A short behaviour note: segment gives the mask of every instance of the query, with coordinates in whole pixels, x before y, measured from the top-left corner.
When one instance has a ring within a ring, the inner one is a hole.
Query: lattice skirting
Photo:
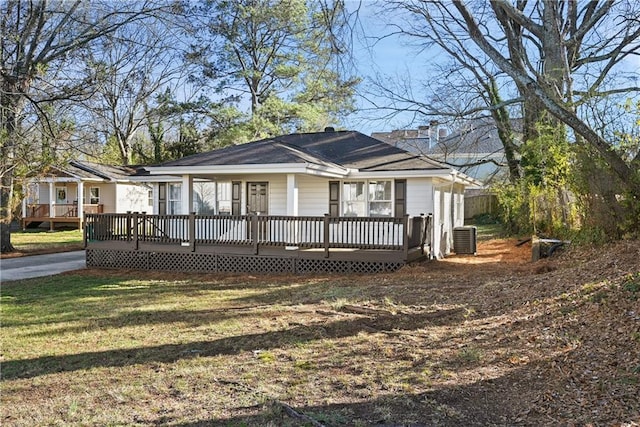
[[[403,266],[403,262],[346,261],[322,259],[307,259],[291,257],[256,256],[241,256],[199,253],[184,253],[125,251],[103,249],[86,249],[87,267],[89,267],[194,272],[237,272],[260,273],[296,273],[300,274],[311,273],[369,273],[392,272]]]

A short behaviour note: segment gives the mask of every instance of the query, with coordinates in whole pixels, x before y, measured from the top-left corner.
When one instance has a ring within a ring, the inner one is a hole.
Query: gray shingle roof
[[[355,131],[330,131],[327,132],[290,134],[223,148],[190,156],[161,164],[160,167],[184,166],[248,165],[255,164],[312,163],[322,165],[336,165],[354,169],[374,171],[441,169],[448,169],[444,166]]]
[[[125,180],[137,173],[136,168],[132,167],[107,165],[85,161],[71,161],[68,165],[60,169],[62,173],[69,174],[84,179],[95,179],[97,178],[112,181]]]

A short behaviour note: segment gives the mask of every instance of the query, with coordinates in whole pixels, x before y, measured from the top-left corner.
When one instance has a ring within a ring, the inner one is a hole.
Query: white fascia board
[[[147,175],[145,176],[136,176],[130,178],[131,182],[151,183],[156,182],[181,182],[182,178],[181,175]]]
[[[441,178],[451,180],[451,169],[438,169],[436,170],[413,170],[391,171],[380,171],[362,172],[355,170],[349,174],[348,178],[361,178],[365,179],[378,178],[410,178],[414,177],[433,178]]]
[[[68,183],[87,182],[98,183],[109,182],[103,179],[95,178],[90,178],[68,177],[63,177],[57,178],[53,177],[35,177],[29,179],[28,182],[39,183]]]
[[[305,173],[309,175],[325,177],[334,178],[343,178],[347,176],[349,172],[349,170],[345,168],[324,166],[323,165],[307,164],[307,169]]]
[[[459,171],[453,170],[451,173],[451,179],[454,183],[458,183],[473,187],[483,187],[484,183],[463,173]]]
[[[461,172],[448,168],[446,169],[422,170],[388,171],[382,171],[362,172],[355,170],[350,173],[348,178],[357,178],[368,179],[383,178],[387,179],[394,178],[410,178],[414,177],[429,178],[437,178],[449,182],[459,183],[471,186],[483,186],[483,183]]]
[[[318,175],[331,177],[336,176],[344,176],[348,170],[337,167],[333,167],[307,163],[292,163],[288,164],[266,164],[244,165],[232,165],[198,166],[154,167],[145,168],[154,178],[158,175],[172,175],[176,176],[189,175],[220,175],[231,174],[235,175],[248,174],[274,174],[281,173],[283,174],[292,173]]]
[[[160,166],[144,168],[152,175],[200,175],[240,174],[249,173],[302,173],[306,168],[306,164],[297,163],[293,164],[263,164],[241,165],[225,165],[203,166],[170,166],[164,167]]]

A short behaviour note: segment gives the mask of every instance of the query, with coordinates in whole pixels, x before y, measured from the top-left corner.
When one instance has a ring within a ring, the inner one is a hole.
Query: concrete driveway
[[[0,282],[54,275],[64,272],[86,268],[86,255],[84,250],[80,251],[65,252],[41,255],[26,256],[0,260]]]

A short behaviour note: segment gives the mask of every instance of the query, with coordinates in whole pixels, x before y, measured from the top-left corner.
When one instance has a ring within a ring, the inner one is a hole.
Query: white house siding
[[[298,186],[299,216],[321,216],[328,213],[329,207],[329,179],[309,176],[297,175]]]
[[[112,211],[108,211],[105,204],[105,212],[127,213],[127,211],[138,212],[151,212],[152,208],[149,204],[149,199],[148,194],[149,188],[143,185],[119,183],[119,184],[103,187],[106,191],[107,187],[110,190],[115,187],[115,201],[116,205]],[[102,193],[101,195],[101,202],[102,200]]]
[[[85,186],[85,202],[89,202],[89,192],[91,187],[98,187],[100,194],[100,202],[103,206],[105,213],[120,213],[115,209],[117,208],[116,199],[116,190],[115,185],[110,185],[87,183]]]
[[[456,184],[454,187],[455,195],[455,207],[454,222],[453,226],[455,227],[464,226],[464,190],[465,192],[464,186],[460,184]]]
[[[406,212],[411,216],[419,216],[421,213],[427,215],[434,212],[433,182],[431,178],[407,178],[406,199]]]
[[[452,202],[452,185],[449,183],[434,185],[433,195],[433,199],[436,206],[433,213],[433,225],[434,229],[433,246],[433,252],[439,258],[443,257],[451,252],[453,240],[453,225],[455,221],[452,217],[454,213]]]
[[[38,184],[38,194],[36,198],[38,204],[46,204],[50,203],[50,199],[49,184],[47,183],[42,183]]]
[[[434,200],[440,203],[440,209],[436,209],[434,216],[434,230],[437,235],[441,235],[437,242],[434,242],[434,246],[437,250],[438,258],[450,254],[453,249],[453,228],[464,225],[464,186],[460,184],[445,183],[437,186],[434,190]]]
[[[247,187],[247,183],[252,182],[268,182],[269,194],[268,193],[269,215],[286,215],[287,197],[287,183],[285,175],[268,175],[252,175],[245,177],[242,181],[242,213],[245,214],[247,201],[246,195]]]

